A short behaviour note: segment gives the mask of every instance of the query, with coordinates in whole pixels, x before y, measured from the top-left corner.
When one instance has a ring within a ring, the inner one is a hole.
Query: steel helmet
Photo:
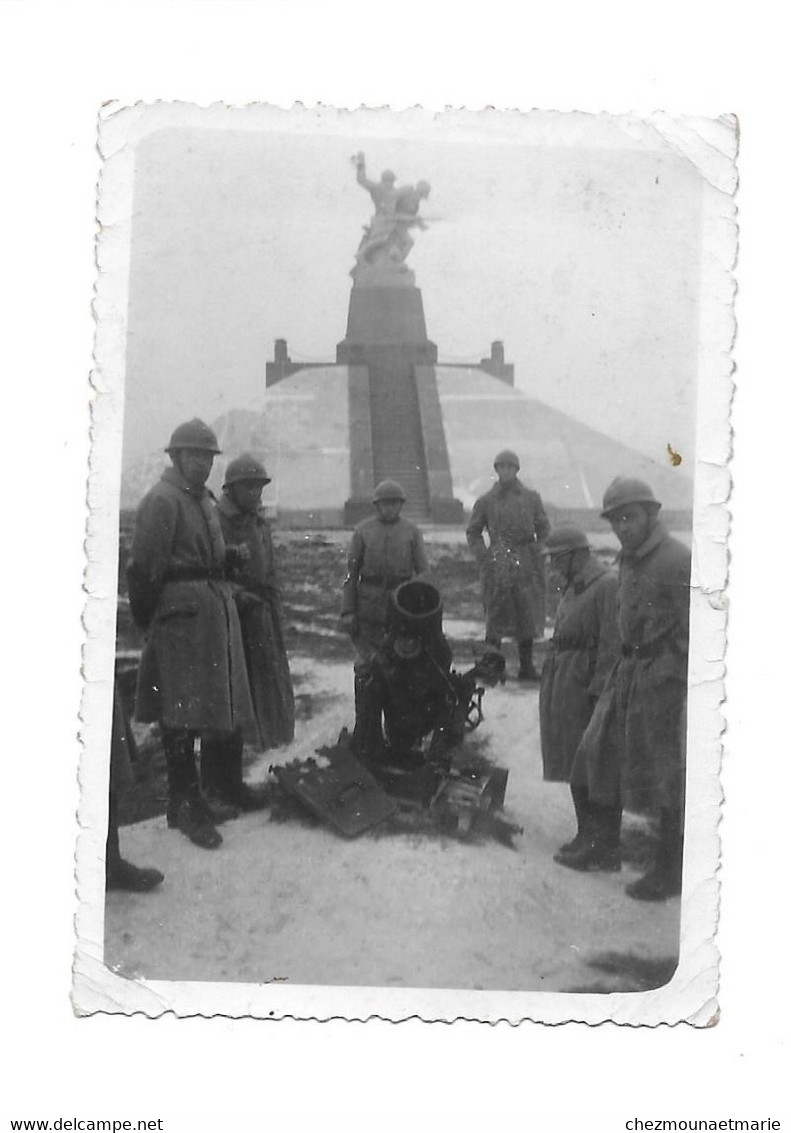
[[[387,479],[382,481],[376,485],[373,494],[373,502],[375,503],[386,500],[399,500],[405,502],[406,498],[404,491],[400,484],[394,480]]]
[[[498,453],[494,460],[494,467],[496,468],[502,464],[510,464],[515,465],[518,470],[521,467],[519,458],[516,453],[511,450],[505,449]]]
[[[221,453],[216,435],[210,427],[197,417],[176,427],[165,450],[169,453],[183,449],[191,449],[202,450],[217,454]]]
[[[558,525],[551,530],[545,541],[544,553],[550,555],[558,555],[565,552],[591,548],[585,533],[579,527],[570,523],[564,523]]]
[[[652,490],[648,484],[638,479],[629,477],[616,477],[604,492],[601,516],[607,519],[611,513],[628,505],[637,503],[651,505],[657,508],[661,507],[660,503],[655,497]]]
[[[258,459],[251,454],[246,452],[230,461],[226,468],[223,487],[227,487],[237,482],[246,480],[257,481],[267,484],[271,482],[271,478],[267,474],[265,467]]]

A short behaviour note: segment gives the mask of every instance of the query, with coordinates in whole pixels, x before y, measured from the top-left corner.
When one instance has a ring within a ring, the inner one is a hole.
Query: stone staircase
[[[378,359],[369,366],[371,422],[374,482],[389,479],[397,480],[404,489],[407,499],[403,512],[404,516],[415,522],[429,522],[431,518],[430,501],[422,436],[419,405],[413,366],[408,360],[397,356],[387,359]]]

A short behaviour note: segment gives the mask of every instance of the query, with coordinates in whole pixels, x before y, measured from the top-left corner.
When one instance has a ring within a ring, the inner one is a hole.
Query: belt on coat
[[[387,589],[394,589],[403,583],[409,581],[411,577],[410,575],[404,576],[367,576],[360,576],[359,582]]]
[[[163,578],[163,583],[182,582],[207,581],[211,580],[218,581],[223,579],[223,572],[217,569],[199,568],[174,568],[167,571]]]
[[[507,550],[511,550],[533,545],[538,542],[537,536],[535,533],[529,536],[507,538],[501,537],[491,542],[490,549],[495,549],[499,547]]]

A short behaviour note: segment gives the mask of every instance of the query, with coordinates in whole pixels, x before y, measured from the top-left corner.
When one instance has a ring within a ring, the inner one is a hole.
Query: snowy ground
[[[160,889],[144,896],[110,892],[106,905],[105,963],[125,976],[165,980],[265,982],[277,979],[303,984],[447,987],[481,989],[635,991],[662,984],[670,977],[678,950],[679,900],[653,906],[627,899],[623,887],[639,873],[632,866],[615,875],[581,875],[553,863],[552,852],[574,832],[568,788],[541,782],[537,690],[510,683],[485,694],[485,721],[475,736],[487,742],[486,754],[510,770],[505,816],[525,829],[510,849],[498,843],[466,844],[452,838],[420,834],[366,835],[349,842],[323,828],[270,820],[267,810],[222,826],[224,845],[213,853],[197,849],[159,817],[121,828],[122,853],[138,865],[157,865],[167,877]],[[293,663],[301,694],[312,697],[313,715],[300,721],[294,745],[278,754],[280,761],[307,756],[352,722],[351,673],[347,664],[296,657]],[[271,752],[252,769],[250,778],[266,778]],[[641,829],[632,821],[632,835],[639,842]]]

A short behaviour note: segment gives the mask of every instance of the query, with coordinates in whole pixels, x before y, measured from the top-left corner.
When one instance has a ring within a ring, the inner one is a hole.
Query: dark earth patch
[[[607,994],[615,992],[642,992],[659,988],[670,982],[676,970],[678,963],[677,957],[655,958],[640,957],[632,953],[619,953],[614,951],[599,954],[587,960],[587,966],[611,978],[607,980],[597,980],[588,984],[571,987],[562,990],[572,993],[598,993]]]

